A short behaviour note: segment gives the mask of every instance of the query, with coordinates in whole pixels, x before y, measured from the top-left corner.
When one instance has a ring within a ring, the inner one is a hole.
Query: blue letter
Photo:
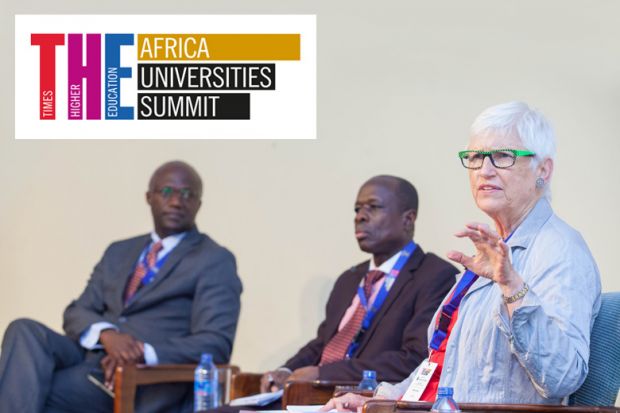
[[[105,84],[106,98],[105,119],[134,119],[134,109],[132,106],[124,107],[120,106],[120,78],[132,78],[132,71],[131,67],[120,67],[120,47],[123,45],[134,45],[134,34],[105,34],[105,76],[106,80]]]

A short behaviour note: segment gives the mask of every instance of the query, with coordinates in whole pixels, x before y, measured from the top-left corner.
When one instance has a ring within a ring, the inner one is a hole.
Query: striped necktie
[[[140,260],[134,272],[127,285],[124,299],[126,305],[135,294],[139,288],[142,281],[146,274],[156,265],[158,252],[163,248],[161,240],[151,245],[146,257],[146,265],[144,260]]]
[[[333,336],[324,348],[319,366],[337,361],[343,360],[349,347],[355,336],[359,331],[366,314],[366,310],[360,301],[352,317],[342,329]],[[380,279],[384,276],[384,272],[377,270],[372,270],[366,275],[364,283],[364,293],[368,301],[371,295],[372,286]]]

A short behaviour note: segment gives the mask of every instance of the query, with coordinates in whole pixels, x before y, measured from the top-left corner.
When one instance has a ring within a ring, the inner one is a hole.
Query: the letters
[[[56,46],[64,45],[64,34],[31,34],[31,45],[40,46],[40,95],[39,99],[40,105],[40,119],[47,119],[51,120],[55,119],[55,82],[56,60]]]

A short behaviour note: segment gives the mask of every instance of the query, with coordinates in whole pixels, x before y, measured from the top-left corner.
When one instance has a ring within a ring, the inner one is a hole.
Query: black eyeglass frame
[[[189,188],[176,188],[169,186],[163,186],[165,187],[158,188],[152,191],[162,197],[163,199],[167,200],[171,198],[176,194],[181,200],[186,201],[191,201],[196,199],[199,197]]]
[[[484,163],[484,158],[488,157],[490,161],[495,168],[502,169],[506,169],[514,166],[517,157],[531,157],[537,155],[533,152],[528,150],[520,150],[504,148],[505,149],[498,149],[489,151],[475,150],[468,150],[457,152],[463,166],[467,169],[476,170],[481,169]],[[508,152],[512,154],[512,163],[507,166],[498,166],[495,162],[492,155],[500,152]],[[482,160],[479,167],[470,167],[465,164],[465,159],[468,155],[474,153],[482,155]]]

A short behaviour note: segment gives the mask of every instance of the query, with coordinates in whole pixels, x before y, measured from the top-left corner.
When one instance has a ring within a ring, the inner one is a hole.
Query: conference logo
[[[16,60],[15,130],[17,139],[76,138],[115,138],[292,139],[316,138],[316,25],[314,16],[15,16]]]

